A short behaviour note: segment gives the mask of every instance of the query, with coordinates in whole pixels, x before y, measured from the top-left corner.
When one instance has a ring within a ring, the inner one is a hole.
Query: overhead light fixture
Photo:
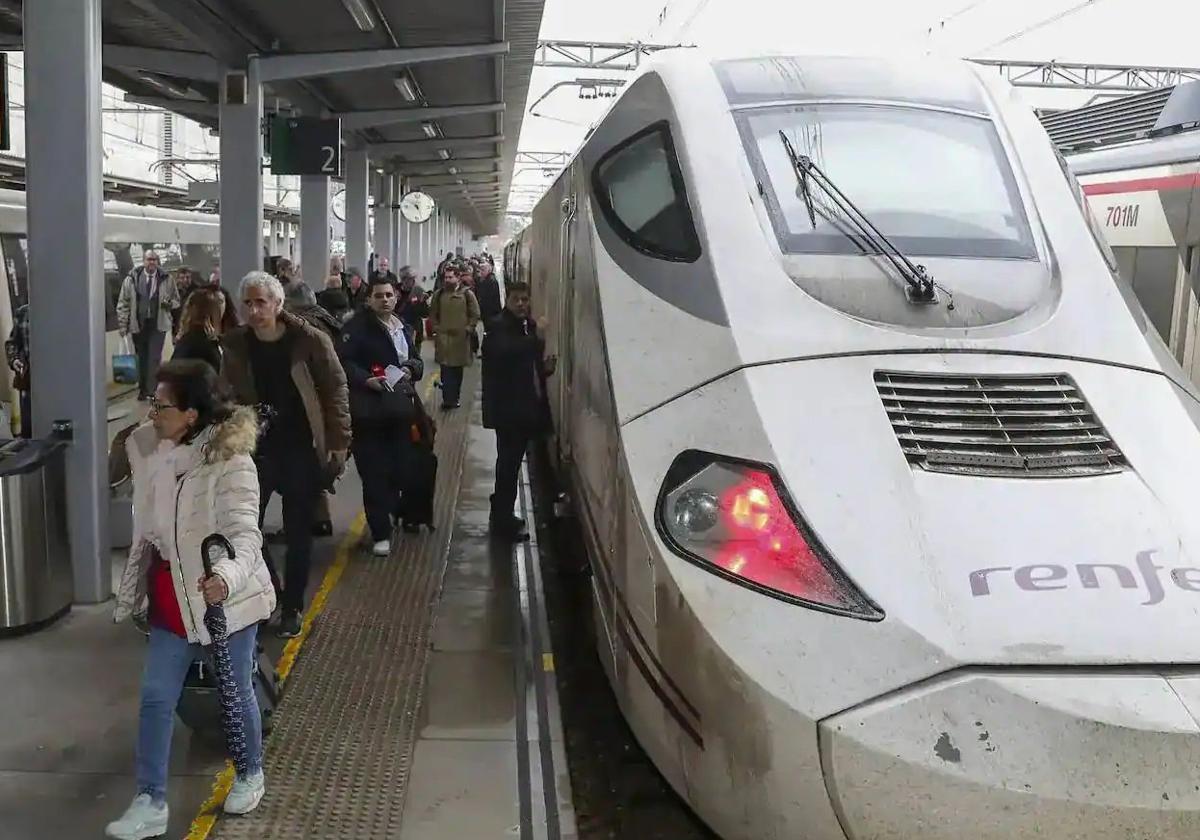
[[[142,73],[138,77],[143,81],[164,92],[180,97],[190,98],[192,94],[190,90],[174,84],[163,78],[150,74]]]
[[[407,73],[402,73],[393,78],[393,82],[396,88],[404,99],[409,102],[414,102],[418,100],[418,95],[414,81]]]
[[[363,32],[370,32],[375,29],[376,23],[373,15],[365,0],[342,0],[343,4],[353,19],[357,27]]]
[[[448,150],[444,149],[439,149],[438,152],[439,155],[442,160],[450,160],[450,154]]]
[[[436,126],[430,122],[422,122],[422,129],[428,139],[435,139],[438,135],[438,131]]]

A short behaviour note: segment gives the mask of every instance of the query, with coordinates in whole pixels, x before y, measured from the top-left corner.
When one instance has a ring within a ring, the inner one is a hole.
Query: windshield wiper
[[[797,154],[790,140],[784,131],[780,129],[779,134],[797,180],[812,227],[816,229],[816,212],[810,189],[810,179],[824,191],[845,217],[874,248],[878,253],[886,258],[907,284],[908,299],[914,303],[929,304],[938,302],[937,289],[941,288],[923,265],[915,264],[894,245],[848,197],[844,194],[809,156]],[[950,296],[949,308],[953,310],[953,297]]]

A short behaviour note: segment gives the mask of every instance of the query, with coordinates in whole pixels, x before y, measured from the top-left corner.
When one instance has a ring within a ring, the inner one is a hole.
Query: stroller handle
[[[223,549],[229,560],[233,560],[235,556],[235,552],[233,547],[227,538],[222,534],[218,533],[214,533],[205,538],[202,542],[201,549],[203,567],[206,577],[210,577],[213,573],[212,566],[211,549],[215,546]]]

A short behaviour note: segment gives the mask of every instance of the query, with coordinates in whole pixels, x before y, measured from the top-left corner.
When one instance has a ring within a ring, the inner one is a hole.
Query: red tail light
[[[828,611],[874,620],[882,619],[882,613],[846,578],[792,505],[772,471],[765,466],[724,460],[696,453],[685,453],[671,470],[659,504],[659,525],[669,543],[680,555],[738,583],[782,599]]]

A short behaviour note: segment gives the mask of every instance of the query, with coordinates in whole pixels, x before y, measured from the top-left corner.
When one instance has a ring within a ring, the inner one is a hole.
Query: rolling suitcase
[[[420,399],[415,397],[416,416],[410,426],[410,443],[405,454],[400,506],[400,516],[405,530],[410,532],[417,531],[422,524],[434,531],[434,500],[438,462],[434,447],[436,435],[436,425],[426,412]]]
[[[215,673],[207,659],[200,657],[194,661],[189,669],[177,708],[177,714],[182,722],[207,741],[217,744],[224,744],[224,736],[221,722],[221,709]],[[278,704],[280,695],[275,668],[262,646],[258,643],[253,678],[253,683],[262,718],[262,729],[265,737],[271,730],[274,711]]]

